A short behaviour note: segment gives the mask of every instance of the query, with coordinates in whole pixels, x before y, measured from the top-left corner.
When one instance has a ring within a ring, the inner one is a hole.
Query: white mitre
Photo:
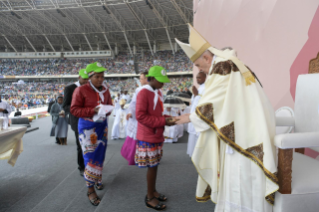
[[[248,69],[236,56],[236,54],[234,50],[225,49],[224,51],[219,50],[215,48],[198,33],[192,26],[193,25],[188,24],[190,32],[189,39],[189,44],[184,43],[175,38],[176,41],[180,46],[193,63],[207,50],[208,50],[218,57],[219,57],[223,58],[227,60],[231,60],[238,68],[241,73],[245,79],[246,83],[246,85],[250,85],[251,83],[255,83],[255,79],[251,72]]]

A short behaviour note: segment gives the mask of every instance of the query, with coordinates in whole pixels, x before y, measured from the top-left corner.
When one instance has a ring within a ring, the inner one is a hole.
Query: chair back
[[[295,133],[304,132],[319,132],[319,74],[306,74],[304,75],[299,75],[297,82],[296,88],[295,103]],[[319,148],[311,148],[319,152]]]

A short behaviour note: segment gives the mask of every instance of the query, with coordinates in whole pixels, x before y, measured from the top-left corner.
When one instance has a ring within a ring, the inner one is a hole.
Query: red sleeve
[[[80,118],[83,117],[90,117],[94,116],[95,113],[94,108],[89,107],[85,107],[85,97],[83,96],[83,92],[81,92],[81,89],[77,88],[76,88],[73,94],[72,99],[70,111],[72,115],[73,115]]]
[[[152,128],[156,128],[165,126],[165,117],[161,116],[153,116],[148,113],[148,106],[149,106],[147,94],[145,90],[143,90],[138,93],[136,103],[136,117],[137,121],[144,125],[149,127]]]

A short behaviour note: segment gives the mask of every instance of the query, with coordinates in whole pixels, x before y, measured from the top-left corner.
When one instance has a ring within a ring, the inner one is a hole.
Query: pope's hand
[[[176,124],[183,124],[191,122],[190,121],[190,117],[189,119],[190,114],[184,114],[175,118],[177,119]]]

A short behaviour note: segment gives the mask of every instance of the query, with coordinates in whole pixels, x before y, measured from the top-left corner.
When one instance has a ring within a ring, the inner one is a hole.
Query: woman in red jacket
[[[166,197],[156,191],[156,186],[157,166],[158,166],[162,156],[162,148],[164,140],[163,132],[165,124],[170,126],[175,124],[175,120],[169,117],[163,117],[163,100],[162,93],[160,90],[164,84],[170,82],[164,68],[159,66],[152,66],[149,71],[148,78],[149,84],[142,87],[137,96],[136,105],[136,118],[138,122],[136,154],[135,159],[136,164],[140,167],[148,167],[147,176],[147,195],[145,198],[145,203],[147,207],[157,210],[165,210],[166,206],[159,201],[167,201]]]
[[[94,122],[92,118],[96,114],[98,113],[100,104],[107,105],[112,105],[112,101],[110,93],[107,87],[103,84],[104,78],[104,71],[107,70],[98,63],[94,63],[87,65],[86,70],[89,76],[89,83],[86,84],[75,89],[73,94],[70,112],[75,116],[79,118],[78,127],[79,139],[82,149],[85,167],[84,176],[88,190],[87,194],[90,201],[94,206],[98,206],[101,200],[100,200],[95,191],[94,186],[99,190],[103,189],[102,178],[103,163],[104,161],[107,144],[107,134],[108,132],[107,117],[103,117]]]

